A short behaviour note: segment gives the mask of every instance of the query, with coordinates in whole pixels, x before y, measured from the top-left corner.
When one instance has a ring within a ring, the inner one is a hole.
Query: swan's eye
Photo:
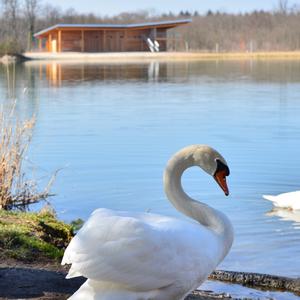
[[[227,165],[223,163],[220,159],[216,159],[217,167],[215,173],[216,174],[220,172],[224,173],[226,175],[224,176],[228,176],[230,175],[230,171]]]

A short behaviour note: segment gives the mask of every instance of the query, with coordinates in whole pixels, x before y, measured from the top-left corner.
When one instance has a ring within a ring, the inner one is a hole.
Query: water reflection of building
[[[156,61],[152,61],[148,63],[133,63],[111,64],[97,64],[87,63],[77,64],[53,61],[46,63],[40,62],[38,67],[40,79],[46,78],[51,86],[58,86],[72,84],[87,81],[98,81],[121,80],[135,80],[156,81],[160,78],[165,78],[167,75],[167,64]]]
[[[189,82],[194,81],[198,83],[210,80],[223,80],[227,81],[242,78],[247,81],[281,83],[282,79],[281,69],[289,69],[291,73],[285,73],[287,82],[298,82],[300,63],[292,61],[283,63],[281,62],[255,62],[252,71],[248,61],[191,61],[187,60],[179,61],[161,61],[148,59],[134,61],[96,62],[88,61],[84,62],[76,61],[29,61],[24,64],[27,70],[34,78],[38,73],[40,79],[46,79],[52,86],[56,86],[72,84],[84,81],[125,80],[150,81],[156,81]],[[281,99],[286,99],[286,94],[283,90]],[[269,73],[273,75],[270,78]],[[20,74],[20,70],[16,73]]]
[[[53,62],[46,65],[46,77],[52,86],[60,86],[61,84],[61,64],[60,64],[56,62]],[[40,66],[40,78],[42,78],[43,71],[42,66],[41,64]]]

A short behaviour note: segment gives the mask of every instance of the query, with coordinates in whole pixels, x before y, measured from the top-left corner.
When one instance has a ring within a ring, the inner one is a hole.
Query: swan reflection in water
[[[296,229],[300,229],[300,210],[283,209],[279,208],[274,208],[265,214],[272,217],[274,216],[279,218],[280,220],[285,221],[292,221],[293,223],[293,227]]]

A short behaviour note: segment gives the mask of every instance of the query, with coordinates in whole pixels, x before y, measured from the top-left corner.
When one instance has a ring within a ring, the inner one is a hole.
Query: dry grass
[[[24,210],[30,203],[35,203],[50,196],[49,191],[54,179],[54,175],[50,180],[46,188],[41,192],[37,192],[37,184],[35,180],[28,180],[25,175],[22,169],[22,165],[32,136],[32,132],[35,124],[35,119],[34,117],[23,122],[16,121],[13,116],[13,113],[5,114],[2,112],[0,115],[0,209],[4,209],[7,210],[17,208]]]

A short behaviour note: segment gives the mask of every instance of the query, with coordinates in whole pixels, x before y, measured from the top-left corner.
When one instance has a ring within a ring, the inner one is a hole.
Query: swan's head
[[[177,152],[169,161],[166,168],[164,177],[165,185],[169,178],[175,175],[177,178],[181,178],[182,173],[188,168],[194,166],[198,166],[214,178],[227,197],[229,194],[229,192],[226,181],[226,177],[230,174],[229,168],[223,156],[214,149],[209,146],[205,145],[192,145],[184,148]]]
[[[198,145],[194,147],[193,155],[194,165],[197,165],[202,168],[202,169],[213,177],[224,192],[227,197],[229,193],[226,178],[230,173],[229,168],[223,156],[214,149],[208,146],[204,145]]]

